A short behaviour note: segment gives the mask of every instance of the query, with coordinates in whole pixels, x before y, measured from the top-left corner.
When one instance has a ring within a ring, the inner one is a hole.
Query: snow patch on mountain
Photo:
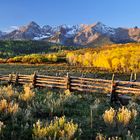
[[[114,35],[115,33],[115,29],[107,26],[100,22],[97,22],[92,28],[94,31],[104,34]]]
[[[51,36],[48,32],[48,34],[37,37],[34,37],[33,41],[34,40],[40,40],[51,37]]]
[[[74,26],[69,26],[69,30],[66,34],[65,36],[69,38],[69,37],[73,37],[79,32],[83,30],[83,27],[79,25],[72,25]]]

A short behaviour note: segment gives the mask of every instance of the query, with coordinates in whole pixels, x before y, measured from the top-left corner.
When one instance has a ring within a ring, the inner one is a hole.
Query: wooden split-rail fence
[[[113,89],[113,92],[123,94],[133,94],[140,95],[140,82],[126,81],[115,81],[113,77],[112,80],[98,79],[91,78],[87,78],[71,76],[68,75],[64,77],[53,76],[41,75],[35,73],[31,75],[14,74],[4,75],[0,75],[0,79],[1,83],[3,81],[7,82],[11,84],[31,84],[35,87],[42,87],[55,88],[64,89],[68,89],[71,91],[93,92],[110,93]]]

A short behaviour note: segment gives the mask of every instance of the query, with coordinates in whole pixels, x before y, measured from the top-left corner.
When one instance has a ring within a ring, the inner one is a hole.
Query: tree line
[[[4,40],[2,41],[1,39],[0,44],[0,58],[7,58],[14,57],[19,55],[36,54],[42,54],[56,52],[60,52],[64,50],[70,50],[77,49],[77,47],[71,46],[65,46],[60,44],[50,43],[46,41],[34,41],[30,40],[26,41],[17,40],[19,41],[9,40]]]

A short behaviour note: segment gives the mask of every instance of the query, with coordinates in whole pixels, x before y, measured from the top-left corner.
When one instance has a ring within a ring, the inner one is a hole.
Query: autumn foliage
[[[71,52],[67,54],[67,60],[70,64],[74,65],[89,66],[106,69],[110,70],[121,71],[139,71],[140,69],[140,44],[138,43],[130,43],[126,44],[116,44],[110,45],[107,49],[103,49],[96,51],[86,51],[83,53],[79,53]]]
[[[53,62],[57,62],[58,60],[58,59],[57,55],[53,54],[44,55],[40,54],[29,54],[31,55],[17,56],[13,58],[9,58],[7,61],[7,63],[18,63],[16,62],[21,63],[25,63],[34,64],[38,63]]]

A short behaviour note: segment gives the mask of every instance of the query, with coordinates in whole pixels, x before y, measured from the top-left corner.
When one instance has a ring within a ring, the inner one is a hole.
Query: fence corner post
[[[67,73],[66,80],[66,89],[71,90],[70,86],[71,88],[71,86],[69,73]]]
[[[113,72],[111,83],[111,95],[112,93],[114,82],[114,78],[115,76]]]
[[[118,95],[116,92],[117,83],[114,82],[114,79],[115,75],[113,73],[112,77],[111,88],[111,96],[110,101],[111,103],[115,102],[115,103],[119,100]]]
[[[34,74],[32,76],[32,86],[35,87],[36,85],[36,79],[37,75],[35,71]]]
[[[16,73],[15,78],[15,85],[18,85],[18,81],[19,77],[18,73]]]
[[[113,72],[112,79],[112,84],[114,81],[115,74]]]
[[[12,74],[9,74],[9,78],[8,83],[11,84],[12,82],[12,78],[13,78]]]

